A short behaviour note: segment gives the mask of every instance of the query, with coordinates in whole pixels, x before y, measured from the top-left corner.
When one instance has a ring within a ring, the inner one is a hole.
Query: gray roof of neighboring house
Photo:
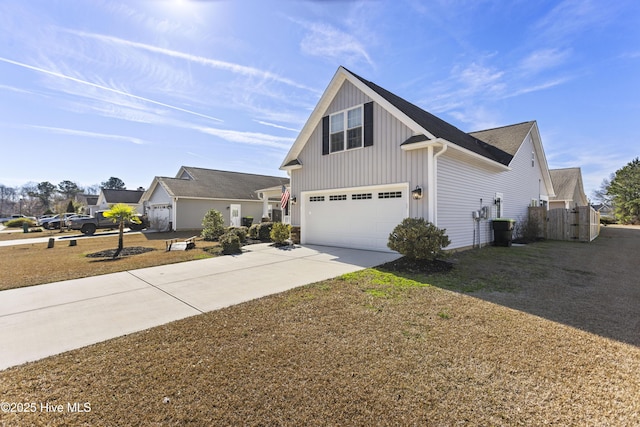
[[[106,189],[102,189],[103,194],[106,202],[111,204],[116,203],[135,204],[139,203],[141,197],[144,193],[144,191],[134,190],[122,190]]]
[[[430,132],[437,138],[442,138],[461,147],[480,155],[505,165],[509,164],[513,157],[513,154],[509,153],[478,138],[464,132],[454,126],[381,87],[347,70],[351,74],[392,104],[419,125]],[[405,142],[405,144],[420,142],[415,138]],[[524,138],[517,142],[521,143]]]
[[[469,133],[473,136],[514,156],[534,124],[534,120],[522,123],[474,132]]]
[[[576,187],[578,187],[582,193],[583,192],[582,183],[581,172],[580,168],[576,167],[575,168],[555,169],[549,170],[556,196],[549,199],[552,200],[573,200],[574,198]]]
[[[161,177],[155,177],[174,197],[219,199],[233,199],[258,200],[258,196],[254,191],[276,186],[289,184],[289,179],[285,177],[270,176],[208,169],[193,167],[182,167],[181,171],[185,170],[192,179]]]

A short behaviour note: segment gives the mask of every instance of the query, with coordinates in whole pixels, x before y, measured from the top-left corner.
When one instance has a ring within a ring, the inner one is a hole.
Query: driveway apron
[[[280,249],[264,244],[248,246],[243,254],[161,266],[9,290],[0,292],[0,328],[3,332],[3,343],[0,352],[0,370],[10,367],[199,314],[244,302],[384,263],[397,258],[397,254],[318,246],[297,246],[287,249]]]

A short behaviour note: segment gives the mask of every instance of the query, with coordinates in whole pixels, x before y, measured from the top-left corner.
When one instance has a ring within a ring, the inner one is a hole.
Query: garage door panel
[[[374,187],[347,190],[337,190],[307,194],[304,198],[304,213],[303,238],[305,243],[378,250],[389,251],[386,245],[389,233],[408,215],[408,185]]]

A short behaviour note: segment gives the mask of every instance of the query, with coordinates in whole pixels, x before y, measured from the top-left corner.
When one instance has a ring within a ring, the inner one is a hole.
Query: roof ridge
[[[272,175],[259,174],[255,173],[235,171],[231,171],[218,169],[212,169],[200,167],[182,166],[182,168],[187,169],[197,169],[212,172],[218,172],[238,174],[264,177],[281,178],[288,179],[288,177]],[[180,178],[175,178],[178,179]]]
[[[470,134],[482,132],[491,131],[505,128],[518,126],[531,123],[532,124],[536,121],[534,120],[530,120],[532,121],[527,121],[519,123],[507,125],[499,126],[487,129],[473,131],[468,133]]]

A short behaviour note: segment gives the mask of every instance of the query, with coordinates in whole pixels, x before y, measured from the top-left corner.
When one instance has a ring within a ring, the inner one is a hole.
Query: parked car
[[[78,215],[74,213],[62,213],[62,219],[60,219],[60,215],[56,215],[50,218],[41,221],[41,225],[46,229],[59,229],[62,221],[63,226],[66,226],[66,220],[70,217]]]
[[[88,218],[71,218],[68,225],[69,228],[75,230],[79,230],[84,234],[89,235],[93,235],[97,229],[101,228],[112,229],[118,228],[118,224],[114,222],[111,218],[104,218],[104,211],[97,211],[94,217],[89,216]],[[127,223],[125,226],[132,230],[137,231],[142,230],[148,227],[148,219],[142,215],[137,215],[137,216],[141,223]]]
[[[39,226],[42,226],[44,221],[54,217],[56,215],[52,214],[45,214],[47,215],[43,215],[37,218],[36,224]]]

